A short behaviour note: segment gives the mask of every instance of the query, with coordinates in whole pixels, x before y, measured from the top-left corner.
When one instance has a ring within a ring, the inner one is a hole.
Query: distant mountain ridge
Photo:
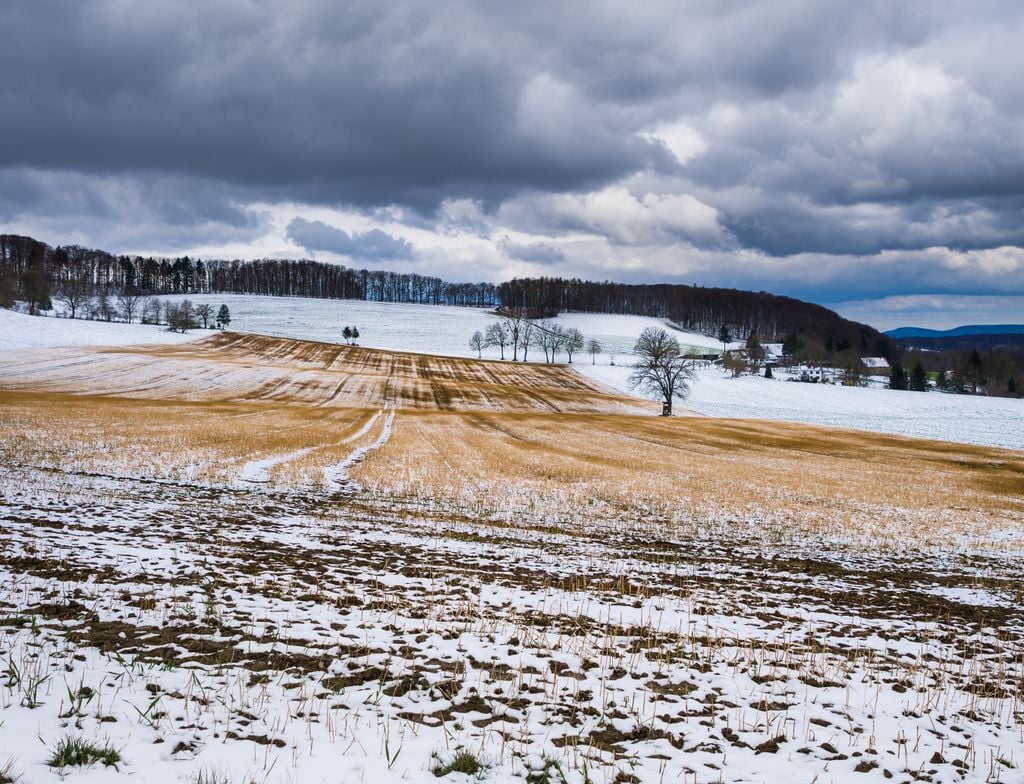
[[[1024,334],[1024,324],[1001,325],[964,325],[946,330],[938,330],[915,327],[901,327],[883,332],[887,336],[896,340],[901,340],[911,338],[943,338],[979,335],[1013,335]]]

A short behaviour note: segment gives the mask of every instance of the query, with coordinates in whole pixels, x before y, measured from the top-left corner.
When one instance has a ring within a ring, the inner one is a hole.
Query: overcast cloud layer
[[[190,253],[211,257],[302,256],[477,280],[537,274],[762,288],[825,302],[917,295],[971,295],[1006,304],[998,320],[1018,321],[1024,278],[1024,7],[1018,2],[814,2],[486,3],[223,0],[218,3],[10,0],[0,5],[0,117],[0,229],[125,252]]]

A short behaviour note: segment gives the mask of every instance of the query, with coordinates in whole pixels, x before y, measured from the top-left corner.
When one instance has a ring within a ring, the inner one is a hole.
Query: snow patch
[[[201,330],[195,330],[184,334],[171,332],[165,327],[154,325],[131,324],[36,316],[32,316],[0,308],[0,351],[42,348],[123,346],[149,344],[176,344],[198,339],[209,333]]]

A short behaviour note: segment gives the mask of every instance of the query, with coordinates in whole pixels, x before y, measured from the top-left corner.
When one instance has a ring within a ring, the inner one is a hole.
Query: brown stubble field
[[[484,778],[538,783],[763,780],[785,770],[809,781],[1012,781],[1024,763],[1024,593],[1020,581],[1024,524],[1024,453],[776,422],[653,416],[657,407],[602,388],[565,368],[430,357],[228,333],[190,345],[13,356],[0,369],[0,643],[0,740],[29,725],[44,746],[17,745],[8,768],[50,781],[41,754],[68,731],[118,745],[130,774],[161,765],[188,782],[310,781],[327,755],[344,780],[424,780],[464,753],[484,764]]]

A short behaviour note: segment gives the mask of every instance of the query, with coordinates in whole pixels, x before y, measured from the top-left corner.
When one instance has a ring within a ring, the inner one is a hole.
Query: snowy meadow
[[[1024,453],[992,447],[884,435],[887,399],[947,400],[945,395],[850,390],[785,382],[700,376],[692,407],[739,418],[654,417],[658,406],[623,394],[621,354],[579,359],[580,374],[565,366],[473,360],[466,341],[492,317],[481,311],[340,303],[276,302],[250,324],[243,298],[215,297],[228,303],[240,332],[192,332],[182,338],[153,327],[23,317],[0,310],[0,520],[0,781],[177,782],[204,784],[377,781],[522,782],[541,784],[652,782],[1016,782],[1024,765]],[[612,347],[630,345],[643,320],[572,315],[567,321]],[[977,408],[990,440],[1019,426],[1002,408]],[[878,428],[845,430],[798,422],[840,406],[849,410],[828,425],[878,420]],[[332,329],[359,325],[361,347],[341,346]],[[314,311],[318,341],[295,340]]]

